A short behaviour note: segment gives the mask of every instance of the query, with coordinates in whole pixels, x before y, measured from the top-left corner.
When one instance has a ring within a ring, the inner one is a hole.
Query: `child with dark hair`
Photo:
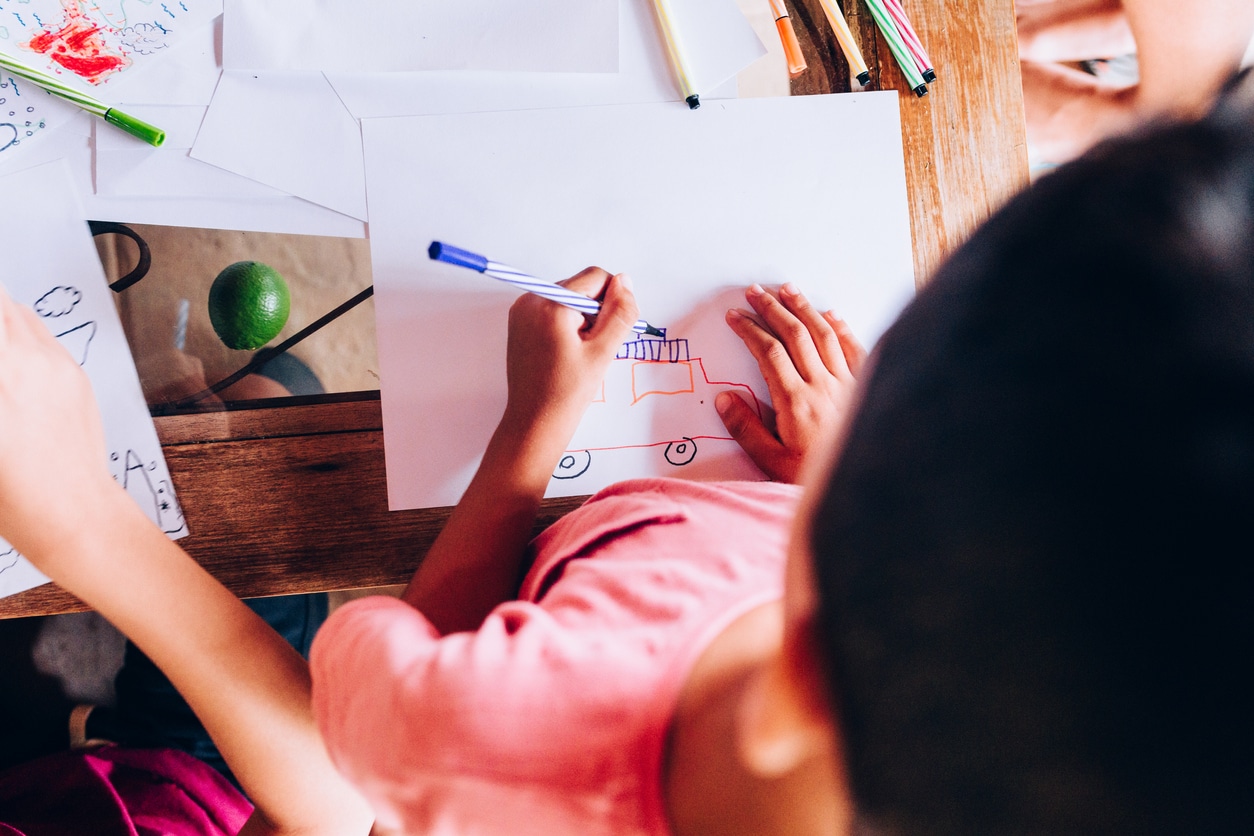
[[[1062,833],[1253,833],[1250,681],[1240,672],[1254,647],[1250,522],[1254,514],[1254,78],[1246,74],[1200,122],[1160,126],[1102,145],[1021,195],[974,235],[880,341],[856,411],[809,528],[820,603],[815,644],[827,675],[852,796],[869,832],[889,834]]]
[[[1254,83],[1246,78],[1207,119],[1108,144],[1019,197],[964,246],[881,341],[860,392],[852,384],[864,356],[838,319],[819,312],[790,284],[773,293],[754,285],[727,321],[759,362],[777,414],[770,428],[728,392],[716,404],[730,431],[769,475],[810,485],[635,480],[604,490],[529,546],[526,541],[547,482],[602,374],[638,315],[628,281],[591,267],[565,284],[603,301],[596,321],[529,295],[510,310],[507,409],[470,486],[401,600],[368,597],[337,610],[315,638],[311,659],[313,715],[334,766],[370,803],[383,829],[428,834],[847,834],[1250,832],[1248,688],[1237,669],[1250,647],[1244,524],[1254,497]],[[0,295],[0,532],[48,573],[119,623],[185,693],[258,806],[251,832],[350,832],[364,821],[355,798],[325,769],[299,657],[126,506],[106,475],[85,381],[37,323]],[[55,512],[23,474],[53,472],[74,486],[74,513]],[[217,627],[191,636],[186,606]]]

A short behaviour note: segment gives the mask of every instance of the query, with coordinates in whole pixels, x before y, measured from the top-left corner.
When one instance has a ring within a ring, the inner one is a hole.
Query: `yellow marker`
[[[675,71],[683,97],[691,109],[697,109],[700,105],[699,96],[693,87],[677,32],[674,25],[669,0],[653,0],[658,19],[671,61]]]
[[[790,76],[795,77],[808,68],[805,60],[788,12],[783,0],[769,0],[783,47],[788,66]]]
[[[836,4],[836,0],[819,0],[826,15],[835,33],[837,39],[860,85],[866,86],[870,80],[869,70],[856,43],[840,8]]]

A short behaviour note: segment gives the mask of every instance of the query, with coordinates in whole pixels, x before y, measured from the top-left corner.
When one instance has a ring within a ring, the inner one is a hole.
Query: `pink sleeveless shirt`
[[[661,783],[665,740],[680,691],[701,652],[738,616],[781,596],[786,543],[799,489],[774,483],[713,483],[652,479],[621,483],[600,493],[546,531],[532,546],[535,560],[516,601],[499,604],[477,632],[440,636],[419,612],[396,599],[379,597],[356,601],[335,612],[316,637],[311,656],[315,715],[337,767],[373,802],[381,825],[421,834],[579,834],[583,836],[669,833]]]

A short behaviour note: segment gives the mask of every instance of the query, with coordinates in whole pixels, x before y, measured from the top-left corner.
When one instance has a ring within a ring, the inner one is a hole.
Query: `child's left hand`
[[[79,514],[115,484],[107,469],[104,435],[90,381],[68,352],[53,337],[30,308],[16,304],[0,286],[0,534],[30,558],[48,538],[74,531]]]

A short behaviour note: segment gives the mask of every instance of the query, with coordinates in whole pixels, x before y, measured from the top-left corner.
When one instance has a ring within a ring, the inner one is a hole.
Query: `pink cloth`
[[[44,757],[0,772],[0,836],[235,836],[253,810],[246,798],[211,767],[184,753],[165,749],[128,749],[116,746],[106,746],[82,752],[66,752]]]
[[[579,834],[583,836],[669,833],[660,782],[665,739],[680,691],[700,653],[735,617],[781,596],[786,543],[798,492],[795,487],[770,483],[704,483],[653,479],[622,483],[602,492],[547,530],[533,545],[535,560],[516,601],[499,604],[477,632],[440,637],[420,612],[393,598],[375,597],[352,602],[334,613],[316,636],[311,655],[315,715],[336,765],[373,802],[381,825],[421,834]]]

